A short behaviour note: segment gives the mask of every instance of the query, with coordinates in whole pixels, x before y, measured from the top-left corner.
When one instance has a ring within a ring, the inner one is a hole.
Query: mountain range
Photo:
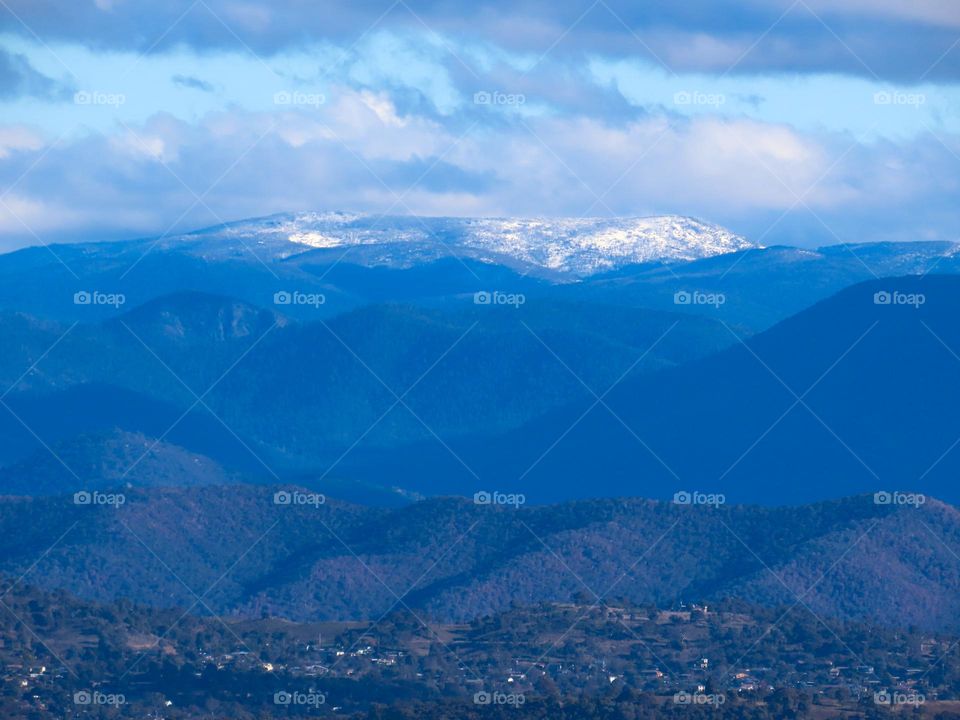
[[[718,227],[676,218],[659,218],[653,227],[632,231],[629,257],[597,244],[594,234],[603,223],[558,224],[550,231],[565,253],[584,253],[599,264],[596,272],[581,274],[560,271],[497,252],[479,253],[474,245],[461,243],[467,227],[496,225],[488,220],[437,220],[433,235],[423,229],[430,219],[393,219],[393,226],[377,218],[315,213],[303,217],[340,218],[333,226],[356,224],[366,232],[343,230],[336,238],[346,244],[319,248],[291,240],[299,214],[243,221],[180,236],[107,243],[82,243],[28,248],[0,256],[0,309],[68,322],[110,318],[165,295],[192,291],[228,297],[304,320],[331,317],[374,304],[394,302],[431,307],[469,303],[476,292],[493,292],[566,301],[703,314],[756,330],[764,329],[856,282],[898,275],[960,272],[958,245],[944,242],[867,243],[811,249],[779,247],[762,248]],[[77,292],[122,296],[123,304],[74,303]],[[723,295],[723,303],[676,303],[677,293]],[[275,304],[278,293],[311,295],[317,302]],[[493,244],[504,243],[519,230],[507,227]],[[673,251],[677,236],[683,237],[683,253]],[[635,221],[623,220],[622,233]],[[536,248],[551,240],[538,237]],[[460,230],[443,230],[445,223]]]
[[[596,396],[550,412],[515,431],[474,438],[452,438],[447,448],[428,441],[388,457],[369,447],[359,447],[343,464],[355,478],[368,477],[376,465],[387,461],[399,483],[421,492],[473,492],[479,485],[494,484],[505,492],[523,492],[534,502],[550,502],[577,497],[629,495],[668,497],[680,490],[723,493],[735,501],[776,504],[892,489],[926,492],[952,502],[960,501],[955,479],[960,469],[960,418],[955,411],[960,401],[960,333],[954,319],[960,310],[960,278],[954,276],[896,277],[854,285],[749,339],[728,326],[733,345],[716,354],[643,378],[630,378],[610,389],[595,388]],[[917,304],[885,303],[890,298],[914,299]]]
[[[856,283],[889,277],[960,274],[960,245],[948,242],[913,242],[909,243],[866,243],[829,246],[814,249],[778,246],[729,253],[681,264],[630,266],[615,272],[597,275],[580,284],[559,286],[552,292],[579,301],[676,310],[706,314],[761,331]],[[721,295],[724,301],[719,306],[674,303],[674,292],[699,291],[702,295]]]
[[[455,624],[540,603],[625,601],[663,606],[730,599],[769,608],[801,604],[819,617],[957,631],[960,531],[957,515],[960,431],[960,257],[950,243],[870,244],[810,249],[756,246],[715,228],[677,219],[611,222],[454,220],[400,221],[333,214],[281,216],[238,223],[175,238],[35,248],[0,256],[0,553],[0,574],[100,602],[121,600],[204,613],[314,621],[371,620],[399,607]]]
[[[718,246],[711,234],[687,236],[693,260],[663,254],[683,224],[674,218],[644,221],[656,239],[643,239],[634,220],[632,243],[655,262],[621,266],[618,251],[596,245],[602,222],[530,221],[509,228],[500,221],[427,219],[438,235],[430,241],[417,218],[398,220],[330,213],[289,215],[240,222],[175,238],[30,249],[0,256],[0,329],[7,340],[0,358],[4,413],[0,414],[0,475],[11,492],[53,495],[73,492],[98,479],[142,485],[296,481],[359,500],[394,503],[426,495],[475,492],[486,485],[526,494],[531,502],[557,502],[579,497],[639,495],[665,498],[680,490],[720,491],[733,500],[768,504],[799,503],[883,489],[915,489],[955,502],[956,378],[957,246],[947,243],[870,244],[814,249]],[[448,253],[447,247],[492,247],[517,229],[535,226],[574,246],[602,253],[616,269],[577,278],[524,274],[517,262]],[[429,258],[375,253],[430,242],[437,252]],[[876,304],[876,294],[925,298],[923,305]],[[74,302],[76,292],[114,297],[116,303]],[[329,233],[312,245],[292,239],[298,233]],[[317,302],[294,303],[295,292]]]
[[[331,458],[360,438],[381,447],[430,438],[517,428],[550,409],[588,395],[577,376],[595,385],[610,385],[622,376],[653,372],[709,354],[731,343],[727,329],[715,319],[649,310],[535,301],[521,308],[477,306],[471,302],[443,310],[391,304],[363,308],[323,321],[301,322],[227,298],[191,293],[161,297],[111,320],[73,326],[16,315],[0,317],[0,327],[11,340],[0,363],[0,384],[12,388],[5,398],[10,413],[0,417],[0,456],[11,462],[80,433],[107,432],[116,427],[157,437],[183,415],[167,439],[239,468],[257,464],[258,455],[283,468]]]

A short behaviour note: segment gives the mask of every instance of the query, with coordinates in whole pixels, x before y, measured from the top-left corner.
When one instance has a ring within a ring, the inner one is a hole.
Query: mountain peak
[[[581,277],[638,263],[688,261],[759,246],[725,228],[693,218],[672,215],[622,218],[587,217],[573,218],[530,217],[486,218],[392,216],[336,211],[287,213],[235,222],[182,236],[167,243],[192,243],[201,253],[222,252],[226,246],[236,245],[269,252],[274,259],[283,259],[309,251],[360,246],[375,247],[380,250],[367,261],[387,266],[408,266],[426,257],[458,256]]]

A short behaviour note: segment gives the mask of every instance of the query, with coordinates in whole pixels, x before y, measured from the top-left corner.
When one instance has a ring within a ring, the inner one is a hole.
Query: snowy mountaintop
[[[313,249],[349,248],[353,246],[381,246],[376,264],[407,266],[430,256],[462,255],[489,262],[513,262],[564,275],[587,276],[632,264],[657,261],[672,262],[693,260],[755,247],[754,243],[717,225],[682,216],[661,216],[626,218],[464,218],[399,216],[338,212],[303,212],[283,214],[241,221],[169,239],[164,243],[193,242],[197,251],[205,255],[223,250],[224,242],[268,252],[273,259],[283,259]]]

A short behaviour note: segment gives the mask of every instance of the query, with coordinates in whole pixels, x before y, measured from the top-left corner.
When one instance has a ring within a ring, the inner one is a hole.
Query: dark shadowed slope
[[[390,463],[400,483],[428,492],[474,492],[481,488],[525,492],[534,503],[574,497],[631,494],[666,497],[681,489],[724,493],[732,500],[770,504],[803,501],[882,489],[919,489],[954,501],[959,499],[960,453],[956,452],[960,429],[960,279],[949,275],[874,281],[856,285],[752,338],[715,356],[659,374],[622,383],[604,397],[584,400],[506,435],[451,443],[450,451],[427,442],[389,459],[363,452],[351,454],[349,471],[360,478],[382,463]],[[921,294],[924,304],[874,304],[874,294],[894,292],[902,299]]]

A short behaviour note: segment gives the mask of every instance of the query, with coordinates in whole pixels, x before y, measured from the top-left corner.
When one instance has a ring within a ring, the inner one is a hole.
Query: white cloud
[[[12,152],[23,151],[36,151],[45,145],[43,139],[39,133],[25,126],[18,125],[16,126],[0,126],[0,160],[8,157]]]
[[[324,105],[314,109],[297,109],[282,113],[278,119],[277,132],[292,147],[299,148],[313,142],[327,142],[347,148],[363,158],[402,161],[417,157],[428,157],[442,151],[452,140],[448,131],[433,120],[420,116],[400,116],[389,95],[340,87],[335,89]]]
[[[446,126],[422,115],[399,115],[384,97],[343,90],[320,108],[286,110],[280,113],[219,112],[191,124],[163,114],[107,136],[92,134],[65,141],[28,172],[19,185],[16,211],[52,239],[137,236],[163,232],[185,212],[178,230],[285,210],[336,209],[460,215],[635,215],[677,212],[716,221],[742,232],[759,231],[798,202],[798,196],[845,240],[863,240],[872,234],[891,239],[917,238],[915,217],[926,217],[923,235],[955,240],[960,222],[954,198],[959,189],[956,163],[932,137],[864,144],[845,134],[806,134],[786,125],[713,117],[679,118],[665,113],[613,124],[589,117],[506,118],[495,128],[478,126],[458,141],[464,128]],[[35,144],[0,163],[0,183],[12,182],[43,149]],[[0,228],[8,243],[35,243],[14,218],[5,217]],[[804,243],[837,242],[832,233],[824,231]],[[20,130],[20,147],[34,141]],[[957,138],[944,135],[943,140],[957,148]],[[790,234],[789,218],[777,230]],[[206,195],[199,205],[193,192]]]
[[[25,236],[29,238],[27,244],[35,245],[47,242],[44,237],[48,232],[61,230],[69,225],[83,220],[82,213],[56,203],[12,192],[0,198],[0,235]]]

